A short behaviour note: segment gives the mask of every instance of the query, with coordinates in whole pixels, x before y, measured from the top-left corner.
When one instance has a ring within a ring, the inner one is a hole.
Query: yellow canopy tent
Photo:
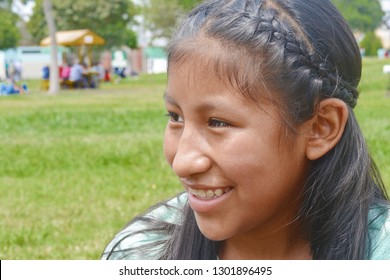
[[[63,46],[79,46],[79,59],[81,60],[81,46],[87,46],[88,50],[88,57],[90,64],[92,60],[92,56],[91,45],[101,45],[105,44],[105,40],[101,37],[95,33],[88,29],[81,29],[79,30],[74,30],[60,31],[56,32],[56,36],[57,44]],[[50,37],[45,37],[40,43],[41,46],[48,46],[52,43]]]

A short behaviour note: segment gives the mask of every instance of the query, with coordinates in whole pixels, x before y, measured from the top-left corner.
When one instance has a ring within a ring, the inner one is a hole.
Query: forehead
[[[232,91],[238,93],[256,103],[268,101],[274,98],[269,87],[266,82],[268,78],[263,75],[269,75],[270,71],[262,69],[263,62],[260,55],[256,56],[248,50],[242,46],[238,46],[227,43],[223,43],[216,39],[201,37],[190,39],[176,44],[170,51],[168,66],[168,79],[173,75],[184,72],[186,73],[185,79],[190,83],[194,82],[198,83],[212,80],[213,79],[215,83],[218,80]]]
[[[172,48],[169,56],[168,67],[168,74],[170,74],[170,70],[172,67],[176,68],[191,63],[193,71],[191,72],[207,69],[209,73],[223,77],[225,76],[227,72],[232,72],[234,68],[234,63],[229,63],[229,56],[225,49],[218,40],[206,39],[202,37],[196,37],[198,38],[188,39],[176,44],[174,48]]]
[[[239,91],[237,85],[231,83],[225,76],[214,69],[214,65],[208,60],[204,60],[192,55],[181,61],[171,64],[168,73],[168,81],[166,97],[170,97],[179,94],[185,94],[190,95],[196,98],[200,97],[203,98],[210,96],[215,96],[219,93],[230,94],[236,95],[243,99],[243,96],[238,94]]]

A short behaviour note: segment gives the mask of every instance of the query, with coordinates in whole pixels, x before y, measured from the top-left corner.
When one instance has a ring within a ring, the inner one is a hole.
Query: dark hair
[[[239,87],[240,91],[255,102],[265,96],[259,96],[259,89],[266,89],[267,97],[276,102],[281,111],[287,128],[294,134],[294,127],[312,118],[320,101],[332,97],[343,100],[348,106],[349,114],[344,133],[338,144],[324,156],[313,162],[304,190],[304,201],[297,218],[302,219],[306,223],[313,259],[366,259],[370,257],[370,238],[368,234],[369,210],[387,204],[387,196],[378,171],[370,155],[353,111],[358,97],[357,87],[361,76],[361,61],[360,52],[353,34],[342,16],[329,0],[318,0],[314,1],[300,0],[289,1],[283,0],[211,0],[203,3],[193,10],[182,22],[172,39],[168,49],[168,64],[183,62],[187,57],[195,55],[207,55],[207,48],[202,48],[202,44],[217,46],[219,51],[210,56],[211,64],[221,78]],[[167,259],[217,259],[219,243],[209,240],[201,234],[195,221],[193,212],[187,204],[182,225],[159,227],[171,236],[160,258]]]

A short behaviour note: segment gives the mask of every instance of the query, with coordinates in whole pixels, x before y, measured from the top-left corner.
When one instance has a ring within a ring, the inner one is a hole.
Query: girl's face
[[[189,204],[194,211],[199,228],[205,236],[212,240],[224,240],[241,235],[255,236],[271,234],[288,224],[294,219],[301,203],[300,196],[308,167],[308,161],[305,156],[306,139],[299,127],[294,140],[288,139],[286,130],[282,125],[281,119],[276,108],[265,104],[259,106],[250,101],[216,77],[208,68],[200,65],[199,60],[190,59],[183,63],[170,65],[168,83],[165,99],[166,107],[170,117],[166,128],[164,148],[165,157],[189,194]]]

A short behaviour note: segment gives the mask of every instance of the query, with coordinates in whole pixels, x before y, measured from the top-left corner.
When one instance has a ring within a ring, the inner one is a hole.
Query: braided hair
[[[304,201],[299,216],[307,224],[313,259],[365,259],[370,257],[370,238],[368,234],[368,210],[378,203],[387,203],[385,190],[378,171],[367,150],[366,144],[356,120],[353,110],[357,104],[358,92],[357,87],[361,77],[361,55],[355,39],[345,20],[329,0],[229,0],[225,1],[211,0],[205,2],[192,11],[177,29],[168,50],[168,60],[169,64],[182,62],[187,56],[212,52],[209,44],[218,44],[218,51],[210,55],[214,69],[221,79],[228,77],[239,90],[254,101],[264,98],[264,91],[270,95],[276,92],[276,96],[269,96],[283,113],[286,127],[293,131],[295,127],[313,116],[320,101],[332,97],[340,99],[348,105],[349,115],[344,134],[339,143],[323,157],[313,162],[311,170],[305,186]],[[187,219],[192,221],[185,224],[181,238],[176,236],[171,252],[177,252],[169,258],[200,258],[199,252],[181,249],[188,235],[188,231],[198,232],[191,210],[187,210]],[[213,251],[216,258],[218,244],[203,237],[201,242],[210,244],[208,249]],[[201,250],[207,250],[204,243]]]
[[[329,0],[206,0],[181,21],[168,48],[168,74],[170,65],[183,62],[190,56],[209,58],[210,71],[214,71],[225,83],[226,79],[244,95],[255,103],[264,98],[272,101],[282,114],[286,131],[294,133],[296,127],[314,116],[320,102],[328,98],[338,98],[347,104],[349,114],[343,136],[337,145],[325,155],[312,163],[303,193],[304,201],[297,218],[303,220],[307,228],[313,259],[369,259],[371,251],[368,229],[370,221],[368,213],[376,205],[388,205],[386,193],[378,171],[370,156],[353,111],[357,103],[358,93],[357,89],[361,76],[361,61],[360,52],[354,37],[345,20]],[[161,255],[161,259],[217,259],[221,243],[205,238],[196,224],[193,211],[186,204],[183,222],[178,225],[160,224],[154,228],[170,236]]]

